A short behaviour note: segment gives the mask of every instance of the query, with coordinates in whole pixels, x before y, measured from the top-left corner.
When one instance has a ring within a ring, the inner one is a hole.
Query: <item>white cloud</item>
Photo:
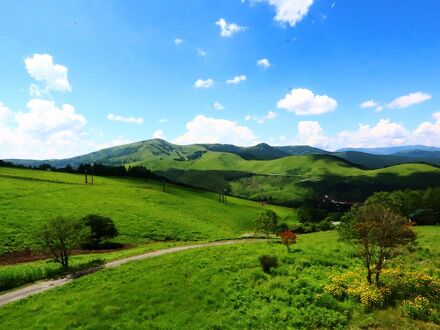
[[[210,77],[209,79],[203,80],[204,79],[199,79],[194,83],[194,87],[197,88],[209,88],[213,86],[214,82]]]
[[[257,61],[257,65],[265,69],[269,68],[271,65],[271,64],[267,58],[263,58]]]
[[[110,113],[107,115],[107,119],[111,121],[115,121],[122,122],[139,124],[143,124],[144,120],[143,118],[139,117],[140,118],[132,117],[125,117],[118,115],[112,114],[114,113]]]
[[[243,26],[240,26],[235,23],[227,23],[227,22],[224,18],[220,18],[219,20],[214,23],[220,27],[220,35],[223,37],[229,37],[236,33],[241,31],[245,31],[247,28]]]
[[[83,141],[83,129],[87,122],[83,115],[78,114],[73,106],[68,104],[64,104],[58,108],[52,100],[32,99],[27,104],[28,112],[15,112],[9,111],[10,124],[0,123],[0,158],[55,158],[71,156],[78,153],[90,151],[91,142]]]
[[[15,119],[18,124],[17,130],[22,133],[35,137],[40,137],[49,135],[60,131],[64,131],[68,130],[75,131],[79,129],[87,123],[86,119],[81,115],[76,113],[75,109],[72,105],[64,104],[59,109],[53,101],[40,99],[31,99],[27,104],[28,112],[19,112],[15,114]]]
[[[218,101],[214,102],[214,105],[213,105],[216,110],[223,110],[224,108],[224,106],[219,102]]]
[[[262,1],[267,3],[274,7],[276,12],[275,20],[281,24],[289,24],[292,28],[306,16],[308,12],[310,7],[314,2],[314,0],[256,0],[261,2]]]
[[[316,95],[311,91],[307,89],[300,88],[298,89],[294,89],[282,99],[277,102],[277,107],[294,113],[298,115],[316,115],[334,111],[336,110],[337,104],[336,100],[326,95]]]
[[[161,130],[156,130],[153,134],[153,138],[158,139],[166,139],[166,137],[164,131],[160,129]]]
[[[437,112],[432,115],[433,121],[427,121],[420,123],[418,127],[412,132],[399,123],[393,122],[388,119],[382,119],[373,125],[367,124],[359,124],[357,129],[353,130],[343,130],[331,136],[326,135],[319,122],[315,121],[300,121],[298,124],[298,133],[296,137],[291,139],[281,136],[279,141],[283,144],[297,145],[302,144],[333,150],[344,147],[364,148],[367,147],[380,147],[417,144],[436,146],[440,146],[440,112]]]
[[[183,39],[179,38],[175,38],[177,39],[174,39],[174,43],[177,45],[179,45],[183,43],[184,42]]]
[[[434,122],[425,121],[418,126],[413,133],[413,143],[429,145],[434,146],[440,146],[440,112],[435,112],[433,115]]]
[[[364,109],[369,108],[373,108],[379,105],[378,104],[378,103],[372,100],[367,100],[369,101],[365,101],[361,103],[360,107]]]
[[[229,84],[237,84],[243,81],[246,81],[247,79],[246,75],[238,75],[240,76],[235,76],[234,78],[226,80],[226,83]]]
[[[397,108],[399,109],[404,108],[427,101],[427,100],[431,99],[432,95],[422,92],[414,92],[416,93],[411,93],[407,95],[401,96],[397,98],[387,105],[387,107],[392,109]]]
[[[245,146],[254,144],[257,142],[256,138],[250,129],[244,126],[240,126],[235,122],[229,120],[212,118],[206,117],[202,115],[198,115],[191,121],[186,124],[187,132],[173,140],[173,143],[180,144],[205,143],[228,143]]]
[[[67,77],[68,71],[67,67],[58,64],[54,64],[52,56],[48,54],[35,54],[31,57],[27,57],[25,60],[26,69],[30,76],[36,80],[45,83],[44,91],[48,92],[49,91],[72,91]],[[41,92],[37,85],[32,86],[30,91],[32,96],[39,96]]]
[[[300,121],[297,126],[298,134],[296,140],[296,144],[304,145],[308,145],[316,147],[327,148],[329,141],[320,125],[318,121]]]
[[[338,135],[336,143],[341,146],[348,147],[378,147],[400,145],[410,142],[410,134],[401,124],[392,122],[388,119],[381,119],[376,125],[372,126],[365,124],[359,124],[358,129],[354,131],[341,131]]]
[[[260,124],[263,124],[265,121],[275,119],[278,115],[277,113],[273,111],[269,111],[266,115],[262,116],[254,116],[248,115],[244,118],[246,122],[247,121],[252,121],[250,120],[256,121]]]
[[[163,118],[158,121],[160,123],[164,123],[168,121],[166,118]]]
[[[364,109],[371,108],[375,108],[376,111],[379,112],[383,110],[383,106],[381,105],[377,102],[373,100],[369,100],[362,102],[360,105],[360,107]]]
[[[4,122],[8,121],[9,118],[12,117],[12,111],[1,102],[0,103],[0,124]]]
[[[199,56],[205,57],[207,54],[203,49],[197,49],[197,52]]]

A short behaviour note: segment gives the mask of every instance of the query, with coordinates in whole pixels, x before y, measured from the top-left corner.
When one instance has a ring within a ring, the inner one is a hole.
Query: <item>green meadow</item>
[[[115,269],[109,269],[80,278],[65,286],[5,306],[0,309],[0,329],[124,329],[304,329],[318,328],[437,329],[434,323],[406,317],[397,306],[387,306],[383,308],[366,309],[354,300],[339,300],[324,290],[330,277],[348,271],[359,271],[361,265],[358,259],[353,258],[353,251],[349,245],[339,242],[335,231],[300,235],[290,254],[282,244],[264,242],[215,247],[183,252],[127,264]],[[439,227],[417,227],[418,238],[415,246],[391,262],[387,267],[404,267],[408,270],[421,270],[438,278],[440,254],[439,246],[440,232]],[[270,275],[262,271],[258,259],[263,254],[276,255],[280,264]]]
[[[0,168],[0,255],[8,252],[36,247],[34,233],[38,227],[49,219],[58,216],[77,218],[90,214],[99,214],[113,218],[120,235],[114,239],[115,243],[142,244],[154,241],[181,241],[214,240],[236,238],[253,231],[254,220],[262,211],[261,204],[237,198],[227,197],[227,203],[219,203],[217,194],[209,192],[166,184],[164,193],[161,182],[136,179],[101,177],[95,177],[93,185],[84,183],[84,177],[81,175],[22,169]],[[296,218],[292,209],[274,206],[270,206],[286,222],[295,222]]]

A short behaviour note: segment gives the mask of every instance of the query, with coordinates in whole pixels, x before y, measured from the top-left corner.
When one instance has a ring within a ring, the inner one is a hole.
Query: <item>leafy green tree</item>
[[[272,210],[268,209],[265,209],[255,221],[256,233],[260,233],[267,237],[268,240],[270,236],[270,234],[275,233],[276,233],[277,229],[277,222],[278,224],[277,218],[278,218],[276,213]]]
[[[440,188],[431,188],[426,190],[423,196],[423,219],[426,224],[440,224]]]
[[[103,216],[99,215],[91,214],[82,218],[83,223],[90,228],[91,233],[89,243],[96,247],[104,240],[112,238],[118,236],[118,231],[112,219],[108,217]]]
[[[363,261],[367,271],[367,279],[369,283],[373,283],[373,276],[375,276],[375,282],[378,286],[380,282],[380,276],[386,259],[398,253],[398,247],[408,244],[415,239],[415,234],[410,224],[406,218],[398,214],[389,208],[381,204],[374,204],[370,203],[365,205],[357,204],[344,217],[343,222],[338,228],[341,238],[353,244],[357,249],[358,255]]]
[[[78,248],[90,235],[90,230],[80,221],[70,219],[62,217],[58,217],[48,221],[48,222],[41,227],[37,234],[37,238],[47,252],[51,254],[53,260],[61,264],[64,269],[67,269],[69,265],[69,258],[73,249]]]

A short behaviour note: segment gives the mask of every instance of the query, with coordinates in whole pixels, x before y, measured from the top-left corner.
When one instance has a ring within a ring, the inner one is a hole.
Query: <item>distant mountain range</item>
[[[380,155],[390,155],[400,153],[410,153],[419,151],[428,152],[440,152],[440,148],[438,147],[427,146],[419,145],[408,145],[404,146],[383,147],[373,148],[343,148],[336,151],[341,152],[353,151],[366,153]]]
[[[420,145],[377,148],[345,148],[332,152],[309,146],[271,146],[265,143],[249,147],[243,147],[227,144],[198,144],[183,146],[175,145],[160,139],[153,139],[105,149],[76,157],[58,160],[33,160],[9,159],[12,163],[28,166],[38,166],[43,163],[47,163],[55,167],[64,167],[68,165],[76,167],[83,163],[101,163],[109,165],[124,165],[128,163],[143,162],[148,167],[148,161],[155,162],[162,159],[179,161],[192,160],[200,157],[205,153],[209,151],[235,154],[246,160],[273,160],[291,156],[308,155],[333,155],[365,169],[376,169],[395,165],[413,163],[425,163],[440,166],[440,148]]]
[[[251,199],[267,198],[276,203],[294,205],[309,200],[317,201],[324,195],[330,195],[335,198],[347,201],[361,200],[376,191],[385,191],[410,188],[415,189],[423,189],[433,186],[440,186],[440,151],[430,147],[414,146],[385,151],[395,154],[373,154],[355,150],[331,152],[308,146],[272,146],[263,143],[250,147],[241,147],[225,144],[197,144],[182,146],[158,139],[153,139],[114,147],[71,158],[58,160],[7,160],[14,163],[29,166],[38,166],[46,162],[55,167],[63,167],[68,166],[77,167],[81,164],[99,163],[114,166],[143,166],[170,180],[195,187],[216,191],[228,190],[230,194]],[[383,152],[385,148],[380,148],[376,153]]]

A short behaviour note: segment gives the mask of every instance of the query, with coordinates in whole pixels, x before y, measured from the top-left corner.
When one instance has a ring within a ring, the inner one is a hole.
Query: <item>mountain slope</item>
[[[109,165],[143,166],[173,181],[213,191],[229,190],[230,194],[253,199],[266,198],[278,203],[299,203],[306,200],[318,200],[325,194],[334,196],[340,199],[355,201],[363,199],[374,191],[413,188],[421,189],[433,186],[440,186],[440,169],[424,164],[403,164],[420,159],[394,155],[374,155],[356,152],[327,153],[321,150],[305,146],[287,147],[272,147],[264,143],[249,148],[218,144],[203,144],[183,146],[175,145],[165,141],[156,139],[139,142],[106,149],[86,155],[63,160],[48,161],[53,165],[60,167],[68,165],[77,166],[82,163],[101,163]]]

